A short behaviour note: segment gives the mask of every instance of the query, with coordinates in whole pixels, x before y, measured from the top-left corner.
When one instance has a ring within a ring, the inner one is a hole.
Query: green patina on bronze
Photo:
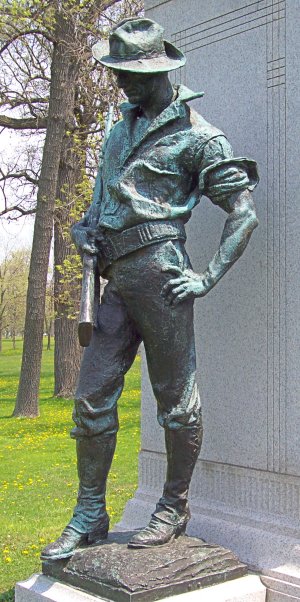
[[[131,18],[120,22],[111,32],[108,41],[101,41],[94,45],[92,50],[94,58],[100,61],[103,65],[112,69],[143,73],[150,73],[167,72],[178,68],[184,65],[186,61],[184,54],[171,43],[163,39],[164,30],[158,23],[145,18]]]
[[[105,145],[102,164],[97,177],[92,204],[84,217],[73,229],[73,238],[80,252],[96,258],[98,269],[108,280],[101,304],[97,306],[91,343],[84,352],[75,402],[73,435],[77,440],[79,494],[73,517],[60,538],[45,549],[42,556],[45,560],[69,557],[82,542],[94,543],[108,536],[108,518],[105,505],[105,484],[113,455],[118,427],[117,403],[122,391],[125,374],[131,365],[142,340],[145,347],[150,378],[157,403],[158,421],[165,431],[167,470],[165,487],[148,526],[130,539],[128,547],[141,548],[165,544],[184,533],[189,518],[188,491],[194,467],[201,447],[202,431],[200,399],[195,377],[196,371],[193,319],[193,300],[207,294],[245,250],[257,220],[251,193],[258,180],[256,163],[244,157],[235,157],[226,136],[188,106],[188,101],[202,96],[182,86],[172,86],[166,72],[180,66],[184,58],[181,52],[163,41],[163,29],[148,18],[125,20],[115,27],[110,37],[110,53],[103,56],[98,44],[93,55],[116,72],[118,86],[123,89],[130,102],[121,106],[123,119],[113,127]],[[204,273],[194,272],[184,245],[186,236],[184,226],[203,194],[225,211],[226,219],[219,247]]]
[[[136,553],[127,547],[129,539],[133,536],[134,532],[111,532],[108,541],[102,545],[78,550],[71,559],[58,562],[46,562],[42,565],[44,574],[102,598],[116,602],[152,602],[172,596],[197,590],[244,576],[247,572],[247,567],[239,561],[233,553],[220,546],[206,543],[200,539],[192,537],[181,537],[166,546],[148,549],[140,549]],[[215,590],[215,602],[220,599]]]

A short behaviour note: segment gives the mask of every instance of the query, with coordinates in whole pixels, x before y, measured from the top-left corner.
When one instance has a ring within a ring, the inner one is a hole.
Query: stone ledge
[[[181,594],[167,598],[162,600],[162,602],[265,602],[266,596],[266,590],[257,576],[251,575],[206,588],[204,590]],[[107,602],[103,598],[91,595],[72,587],[58,582],[51,578],[41,575],[33,575],[30,579],[16,584],[16,593],[15,602],[101,602],[99,601]]]
[[[300,571],[298,574],[297,582],[292,581],[293,578],[285,572],[285,567],[281,567],[281,573],[279,572],[280,577],[275,577],[268,575],[263,574],[261,577],[262,582],[267,589],[268,593],[268,602],[296,602],[296,601],[300,602]],[[273,572],[276,574],[276,571]]]

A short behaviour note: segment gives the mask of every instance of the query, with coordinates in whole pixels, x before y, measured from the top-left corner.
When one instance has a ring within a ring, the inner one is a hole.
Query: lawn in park
[[[36,419],[17,419],[11,417],[17,388],[22,348],[21,340],[17,342],[17,349],[13,350],[11,341],[4,341],[4,348],[0,356],[0,601],[10,602],[14,600],[13,587],[16,581],[25,579],[42,568],[39,558],[41,548],[58,536],[70,518],[76,497],[77,483],[75,452],[75,443],[69,436],[71,425],[72,400],[53,399],[53,350],[44,349],[40,393],[40,416]],[[140,360],[138,356],[126,379],[126,385],[119,406],[120,428],[117,448],[109,479],[107,500],[112,526],[120,519],[126,501],[133,495],[137,482],[137,459],[140,442]]]

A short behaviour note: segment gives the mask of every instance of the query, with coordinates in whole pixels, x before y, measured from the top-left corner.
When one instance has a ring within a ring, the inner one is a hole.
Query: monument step
[[[174,596],[163,598],[161,602],[265,602],[266,598],[266,589],[261,582],[258,576],[249,575],[220,584],[207,587],[200,591],[199,590]],[[103,598],[89,594],[71,586],[58,582],[51,578],[41,574],[39,575],[33,575],[30,579],[16,584],[15,602],[108,602]]]

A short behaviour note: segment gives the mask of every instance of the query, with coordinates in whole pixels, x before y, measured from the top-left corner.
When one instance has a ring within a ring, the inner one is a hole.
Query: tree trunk
[[[58,189],[59,207],[56,212],[54,230],[54,297],[55,317],[54,326],[55,340],[54,363],[55,386],[54,391],[55,396],[69,398],[73,396],[79,370],[81,357],[81,349],[79,345],[77,331],[78,323],[74,316],[70,317],[79,306],[80,298],[80,289],[77,278],[66,284],[66,280],[56,266],[62,266],[65,260],[71,260],[76,250],[71,246],[69,232],[71,224],[69,206],[71,201],[76,195],[76,186],[80,180],[82,171],[82,157],[74,150],[72,137],[64,137],[63,150],[61,156],[58,183]]]
[[[42,354],[46,291],[49,256],[52,236],[55,201],[60,157],[62,143],[68,118],[73,113],[76,66],[76,56],[70,51],[75,34],[72,22],[64,19],[58,7],[56,15],[56,33],[52,63],[48,120],[37,198],[37,205],[28,286],[22,362],[18,393],[13,416],[38,417],[38,397]]]
[[[49,329],[47,336],[47,349],[48,351],[51,350],[51,334]]]

